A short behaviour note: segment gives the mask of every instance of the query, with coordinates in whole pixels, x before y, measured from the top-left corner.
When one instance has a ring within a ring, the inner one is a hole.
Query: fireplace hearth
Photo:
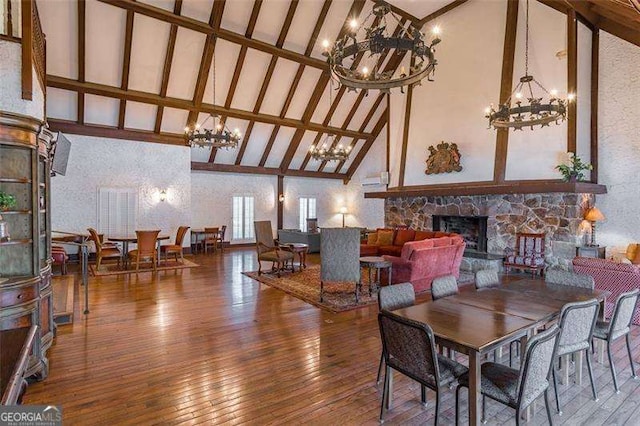
[[[466,247],[465,254],[478,253],[487,253],[487,224],[488,216],[467,216],[445,215],[433,215],[433,230],[460,234],[466,243]]]

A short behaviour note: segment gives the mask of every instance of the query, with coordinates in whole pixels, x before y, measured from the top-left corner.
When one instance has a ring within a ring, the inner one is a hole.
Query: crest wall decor
[[[455,172],[459,172],[463,169],[460,163],[461,156],[456,143],[448,143],[443,141],[439,144],[428,148],[430,154],[426,162],[427,166],[425,172],[426,175]]]

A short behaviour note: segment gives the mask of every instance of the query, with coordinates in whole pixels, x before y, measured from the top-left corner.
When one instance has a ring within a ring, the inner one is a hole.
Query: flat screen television
[[[52,159],[51,172],[52,176],[59,174],[64,176],[66,173],[67,166],[69,158],[71,146],[71,142],[59,131],[57,137],[53,144],[52,153]]]

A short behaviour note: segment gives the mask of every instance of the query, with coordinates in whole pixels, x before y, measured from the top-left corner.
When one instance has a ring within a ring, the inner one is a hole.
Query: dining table
[[[548,284],[541,280],[531,279],[523,279],[490,288],[462,292],[436,301],[431,301],[392,311],[397,315],[429,325],[432,329],[438,343],[468,356],[469,378],[469,425],[480,425],[481,409],[480,368],[482,357],[519,338],[523,352],[529,337],[533,336],[538,328],[557,318],[564,304],[574,302],[596,299],[603,305],[610,292],[601,290],[591,290],[567,286]]]
[[[122,243],[123,250],[122,251],[122,259],[125,270],[128,266],[128,253],[129,243],[137,243],[137,237],[134,233],[133,235],[110,235],[106,238],[109,241]],[[170,235],[158,235],[157,240],[157,247],[156,249],[157,261],[158,266],[160,262],[160,249],[161,241],[170,239]]]
[[[200,238],[201,236],[203,242],[207,235],[212,235],[214,234],[210,232],[206,232],[204,228],[199,228],[201,229],[195,228],[197,229],[191,229],[191,235],[194,236],[195,253],[198,249],[198,242]],[[217,237],[221,237],[221,227],[217,227],[219,231]],[[217,228],[215,227],[210,227],[213,228]]]

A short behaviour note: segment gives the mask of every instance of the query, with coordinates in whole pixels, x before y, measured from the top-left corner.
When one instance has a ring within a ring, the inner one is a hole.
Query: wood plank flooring
[[[30,385],[25,398],[25,404],[62,404],[64,425],[177,424],[377,424],[382,390],[374,383],[381,351],[375,306],[337,314],[322,311],[282,292],[247,278],[241,272],[257,269],[254,249],[229,249],[222,254],[193,257],[202,267],[179,271],[135,276],[90,278],[91,314],[83,316],[79,303],[83,299],[77,295],[73,325],[59,326],[56,340],[49,353],[50,375],[45,381]],[[615,395],[608,363],[594,365],[599,397],[597,403],[592,400],[587,372],[583,372],[583,385],[560,385],[564,415],[554,415],[554,423],[571,425],[640,424],[640,380],[631,379],[626,351],[622,339],[614,348],[621,393]],[[396,373],[393,408],[387,413],[385,424],[433,424],[434,399],[431,392],[427,408],[421,407],[419,386]],[[514,424],[514,411],[497,403],[487,402],[488,424]],[[441,424],[454,424],[454,390],[445,390],[442,399]],[[633,329],[633,359],[640,360],[640,330]],[[536,416],[528,424],[547,424],[543,403],[538,403]],[[462,391],[461,419],[466,424],[466,391]]]

